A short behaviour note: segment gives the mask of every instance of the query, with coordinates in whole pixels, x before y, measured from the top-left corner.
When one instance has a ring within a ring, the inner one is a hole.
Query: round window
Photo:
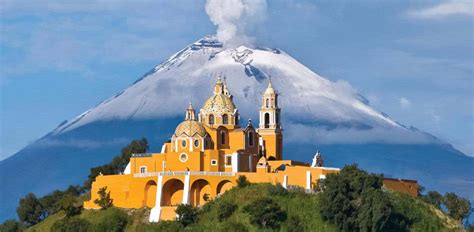
[[[181,162],[186,162],[188,159],[188,157],[186,153],[182,153],[179,158]]]
[[[186,140],[182,140],[181,145],[184,149],[186,146]]]
[[[197,140],[194,140],[194,146],[197,147],[199,146],[199,140],[195,139]]]

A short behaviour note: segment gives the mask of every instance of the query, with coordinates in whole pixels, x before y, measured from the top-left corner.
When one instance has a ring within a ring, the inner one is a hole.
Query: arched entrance
[[[156,182],[153,180],[151,180],[147,182],[145,186],[144,193],[143,207],[153,208],[155,205],[156,196],[157,186]]]
[[[170,179],[163,185],[162,192],[162,197],[161,206],[171,206],[178,205],[182,203],[184,185],[182,181],[177,179]]]
[[[207,202],[203,199],[205,194],[211,195],[211,187],[208,181],[201,179],[195,181],[194,182],[191,187],[190,196],[190,201],[191,205],[195,206],[199,206],[204,204]]]
[[[217,186],[217,191],[216,191],[218,195],[223,193],[228,190],[229,190],[233,187],[233,183],[232,182],[228,180],[223,180],[225,181],[221,181]]]

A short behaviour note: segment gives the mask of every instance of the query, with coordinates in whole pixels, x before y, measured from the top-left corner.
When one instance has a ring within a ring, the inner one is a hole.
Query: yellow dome
[[[217,94],[216,94],[208,99],[205,103],[202,109],[208,112],[220,112],[218,113],[228,112],[233,113],[236,109],[235,105],[232,100],[231,97],[221,93]]]
[[[203,138],[206,134],[207,133],[205,129],[202,124],[194,120],[187,120],[185,121],[184,121],[178,125],[175,131],[175,135],[178,136],[185,135],[191,137],[195,136],[196,134],[202,136]]]

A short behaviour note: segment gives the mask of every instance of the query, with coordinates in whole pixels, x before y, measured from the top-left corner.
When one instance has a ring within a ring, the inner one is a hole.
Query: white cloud
[[[409,109],[411,106],[411,101],[408,99],[404,97],[402,97],[399,99],[400,107],[403,109]]]
[[[459,15],[466,16],[474,16],[474,1],[448,1],[443,3],[426,8],[408,11],[408,15],[411,17],[423,19],[436,19],[443,18],[451,16]]]

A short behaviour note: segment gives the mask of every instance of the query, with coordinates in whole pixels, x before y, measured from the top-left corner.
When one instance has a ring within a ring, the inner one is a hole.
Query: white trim
[[[211,159],[211,166],[217,166],[218,164],[218,160],[216,159]],[[212,163],[215,162],[214,164]]]
[[[185,163],[188,159],[189,158],[187,153],[184,153],[184,152],[179,155],[179,160],[183,163]],[[182,159],[181,158],[182,155],[185,155],[186,158],[184,160]]]
[[[189,146],[190,152],[193,152],[194,144],[193,143],[193,139],[191,138],[189,138],[189,143],[190,141]]]
[[[139,169],[139,173],[148,173],[147,170],[147,166],[140,166]],[[140,171],[142,170],[143,167],[145,170],[144,172]]]
[[[161,150],[161,154],[167,153],[166,152],[166,144],[167,146],[166,142],[165,145],[164,143]]]
[[[153,207],[150,213],[149,220],[149,222],[158,222],[160,218],[161,210],[161,202],[162,190],[163,176],[158,176],[157,187],[155,202],[155,207]]]
[[[283,183],[282,186],[286,189],[287,189],[288,183],[288,175],[284,175]]]
[[[123,172],[125,174],[131,174],[131,162],[129,162]]]
[[[232,156],[232,171],[235,172],[239,172],[239,158],[238,160],[239,156],[238,158],[239,154],[237,153],[233,153]]]
[[[190,177],[189,173],[187,174],[185,174],[184,182],[183,195],[182,204],[189,204],[189,200],[190,184]]]
[[[322,169],[323,170],[327,170],[340,171],[340,168],[325,167],[311,167],[313,168]]]
[[[204,151],[204,144],[205,146],[204,138],[201,138],[201,151],[205,152]]]
[[[311,173],[312,172],[308,171],[306,173],[306,190],[311,190]]]
[[[319,179],[326,179],[326,175],[320,174]]]

